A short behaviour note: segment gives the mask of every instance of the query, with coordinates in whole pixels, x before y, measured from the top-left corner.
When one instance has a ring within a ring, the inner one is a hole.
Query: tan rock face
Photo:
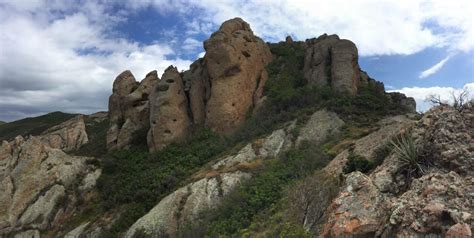
[[[188,113],[188,100],[185,94],[183,81],[179,73],[175,67],[170,66],[164,73],[160,82],[155,86],[150,95],[150,118],[149,116],[150,129],[148,132],[148,145],[151,151],[156,151],[173,142],[182,141],[187,138],[190,132],[191,120]]]
[[[388,135],[394,135],[393,131],[402,132],[404,127],[399,125],[410,125],[410,134],[419,152],[420,158],[427,159],[430,163],[421,162],[425,172],[421,177],[409,179],[397,154],[392,152],[375,170],[368,175],[364,175],[359,172],[354,172],[346,175],[345,185],[333,203],[328,209],[329,218],[325,226],[325,233],[327,237],[351,236],[370,237],[421,237],[428,236],[441,237],[471,237],[473,222],[474,179],[472,171],[474,158],[472,146],[473,131],[469,125],[473,125],[474,111],[471,106],[460,112],[451,107],[437,107],[425,113],[424,117],[416,122],[407,124],[400,116],[379,122],[386,125],[380,129],[357,141],[354,149],[360,154],[366,152],[368,156],[373,153],[374,145],[381,142]],[[342,158],[347,156],[346,150],[336,157],[325,169],[329,172],[336,173]],[[382,136],[383,129],[387,132]]]
[[[206,118],[206,104],[209,99],[211,95],[210,87],[211,87],[207,70],[206,63],[204,59],[199,59],[192,64],[191,63],[190,69],[184,73],[183,78],[185,83],[185,87],[188,92],[189,98],[189,102],[193,119],[193,123],[197,125],[204,125]]]
[[[46,144],[50,147],[60,149],[67,151],[78,149],[84,144],[86,144],[88,141],[84,120],[84,116],[80,115],[60,124],[49,129],[42,133],[39,137],[42,142]]]
[[[211,97],[207,103],[206,112],[206,125],[215,131],[222,133],[229,133],[233,131],[245,121],[245,117],[248,111],[257,102],[254,100],[261,97],[263,86],[268,77],[265,70],[266,64],[270,62],[272,58],[271,52],[268,47],[261,39],[254,35],[248,24],[240,18],[237,18],[224,22],[218,31],[213,34],[204,44],[206,51],[205,61],[211,84]]]
[[[57,214],[65,214],[68,207],[74,204],[68,199],[74,195],[74,186],[81,183],[82,176],[90,173],[92,168],[85,162],[90,158],[69,156],[59,149],[55,149],[44,143],[40,137],[31,137],[25,141],[22,137],[18,137],[13,141],[9,143],[4,142],[1,147],[0,160],[0,202],[0,236],[7,235],[12,235],[27,229],[35,229],[44,231],[51,227],[56,221]]]
[[[331,35],[329,36],[325,34],[315,39],[307,40],[306,43],[307,47],[305,55],[304,76],[308,82],[317,86],[330,86],[336,91],[353,95],[357,94],[357,86],[359,83],[361,77],[358,62],[358,53],[355,44],[348,40],[342,40],[336,35]]]
[[[109,114],[111,126],[110,127],[107,134],[107,148],[111,150],[127,148],[136,136],[146,136],[146,132],[149,127],[149,111],[150,111],[148,98],[152,90],[158,81],[157,71],[153,71],[146,75],[145,79],[140,83],[136,82],[134,77],[130,71],[124,71],[114,80],[113,93],[109,99]]]

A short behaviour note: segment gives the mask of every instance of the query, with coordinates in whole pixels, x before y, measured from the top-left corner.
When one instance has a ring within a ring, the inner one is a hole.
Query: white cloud
[[[172,2],[164,0],[134,2],[134,5],[149,6],[150,4],[165,11],[176,12],[180,15],[185,16],[191,27],[190,34],[195,34],[203,24],[212,24],[216,27],[226,20],[239,16],[247,20],[257,34],[270,41],[282,41],[285,36],[290,34],[300,40],[315,37],[325,33],[332,34],[336,33],[344,38],[353,40],[359,48],[360,54],[364,56],[373,55],[412,54],[429,47],[447,47],[453,50],[459,50],[468,51],[474,48],[473,34],[474,30],[473,22],[474,2],[470,0],[448,1],[436,1],[424,0],[408,1],[370,0],[354,1],[338,0],[332,1],[298,0],[288,1],[252,0],[244,1],[222,0],[177,0]]]
[[[195,39],[191,38],[186,38],[183,42],[182,46],[180,47],[184,50],[193,52],[201,49],[202,51],[203,43]]]
[[[447,58],[442,59],[442,60],[431,67],[425,70],[420,73],[419,78],[422,79],[432,75],[438,72],[450,58],[450,56],[445,57]]]
[[[423,112],[428,110],[432,105],[424,100],[431,95],[440,95],[441,100],[445,101],[452,102],[451,93],[454,92],[456,93],[461,91],[463,89],[467,89],[470,93],[471,99],[474,95],[474,83],[468,83],[463,86],[463,88],[443,87],[407,87],[397,90],[391,90],[391,92],[397,91],[405,94],[406,95],[415,99],[417,104],[417,111]]]
[[[83,2],[79,10],[72,3],[65,7],[51,3],[51,5],[42,5],[43,1],[33,5],[23,4],[24,1],[15,1],[20,7],[5,2],[0,5],[0,118],[6,120],[18,119],[18,116],[33,115],[46,112],[59,110],[69,112],[89,113],[101,110],[107,110],[108,97],[111,93],[112,83],[116,76],[124,70],[129,69],[133,72],[137,80],[142,80],[147,73],[156,69],[161,72],[171,64],[176,65],[181,71],[189,67],[190,61],[178,58],[172,48],[168,45],[157,42],[149,45],[143,45],[126,39],[107,35],[113,25],[121,21],[113,17],[109,18],[104,6],[90,1]],[[101,16],[104,21],[97,21]]]

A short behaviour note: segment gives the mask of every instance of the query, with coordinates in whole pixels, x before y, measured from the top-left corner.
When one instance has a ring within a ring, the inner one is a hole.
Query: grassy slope
[[[14,138],[19,135],[25,136],[28,135],[37,135],[41,133],[47,129],[53,126],[63,122],[77,115],[75,114],[70,114],[59,112],[53,112],[41,116],[22,119],[20,120],[4,124],[0,124],[0,141],[5,140],[10,140]]]
[[[0,125],[6,124],[6,122],[2,121],[0,121]]]

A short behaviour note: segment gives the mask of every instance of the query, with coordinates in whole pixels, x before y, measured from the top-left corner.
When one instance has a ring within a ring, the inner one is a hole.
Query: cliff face
[[[173,142],[183,141],[192,133],[191,128],[206,127],[220,134],[230,134],[241,126],[251,111],[259,105],[268,76],[265,66],[273,60],[269,47],[261,39],[254,35],[248,23],[238,17],[224,22],[217,32],[213,33],[209,39],[204,42],[206,53],[204,57],[195,61],[187,71],[180,73],[171,66],[165,72],[167,78],[158,79],[155,71],[147,75],[141,84],[137,83],[131,73],[127,70],[118,76],[114,83],[114,92],[109,100],[111,126],[108,133],[108,150],[128,148],[135,133],[148,129],[148,144],[151,151],[155,151]],[[336,92],[355,96],[361,87],[369,87],[384,95],[385,91],[383,84],[370,78],[358,65],[358,54],[356,46],[349,40],[341,39],[336,35],[323,35],[317,38],[310,39],[305,42],[295,42],[291,39],[285,44],[302,44],[305,52],[303,72],[304,78],[308,84],[320,87],[329,86]],[[392,101],[411,111],[415,110],[414,100],[398,93],[388,94]]]
[[[130,144],[134,133],[149,127],[148,142],[150,150],[155,151],[173,142],[183,141],[191,132],[191,125],[205,126],[219,133],[228,134],[234,131],[245,121],[247,113],[262,96],[264,83],[268,78],[264,67],[271,61],[272,56],[268,47],[261,39],[254,35],[248,24],[239,17],[225,22],[204,44],[206,55],[192,64],[190,70],[179,74],[177,69],[170,66],[159,81],[155,71],[151,73],[138,85],[130,71],[125,71],[117,77],[114,83],[113,93],[109,100],[109,106],[111,125],[108,134],[108,150],[127,148]]]
[[[100,176],[101,170],[89,164],[94,158],[67,155],[64,151],[76,150],[87,141],[87,136],[82,115],[56,126],[50,128],[38,137],[32,136],[26,139],[20,136],[9,142],[3,141],[0,147],[0,236],[31,237],[40,237],[40,233],[47,232],[62,224],[65,219],[69,219],[73,213],[77,211],[78,201],[88,194],[95,186],[96,179]]]

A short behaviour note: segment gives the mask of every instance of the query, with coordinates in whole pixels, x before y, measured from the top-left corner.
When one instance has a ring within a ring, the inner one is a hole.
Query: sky
[[[255,34],[268,42],[280,42],[289,34],[295,40],[303,40],[325,34],[338,34],[341,38],[350,39],[357,45],[359,52],[359,64],[371,77],[383,82],[388,91],[399,91],[415,98],[418,111],[426,111],[430,105],[423,101],[430,94],[438,94],[444,99],[449,99],[450,92],[467,88],[474,92],[474,0],[435,1],[417,0],[324,0],[314,1],[252,0],[239,1],[223,0],[103,0],[0,0],[0,121],[10,121],[57,111],[88,114],[99,111],[106,111],[113,81],[118,74],[127,69],[132,71],[137,80],[142,80],[149,71],[158,70],[159,75],[170,65],[175,65],[180,70],[186,70],[193,61],[204,55],[203,42],[226,20],[239,16],[249,23]]]

